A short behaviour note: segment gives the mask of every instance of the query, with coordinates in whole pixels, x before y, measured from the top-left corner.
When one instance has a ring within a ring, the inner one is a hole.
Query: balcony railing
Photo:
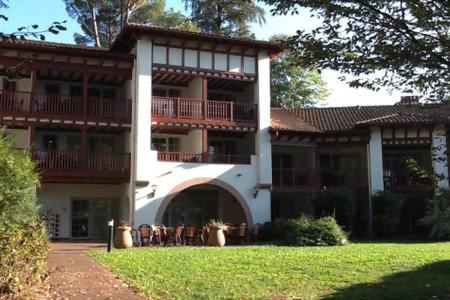
[[[323,187],[345,187],[354,189],[358,189],[367,187],[367,169],[339,170],[307,170],[288,168],[272,168],[272,180],[274,187],[289,189],[317,190]]]
[[[123,153],[119,154],[115,153],[84,152],[80,151],[46,150],[37,150],[33,149],[31,152],[32,159],[36,161],[38,169],[43,173],[44,177],[60,176],[65,177],[111,177],[128,178],[130,174],[130,153]]]
[[[214,154],[210,154],[204,153],[196,154],[177,152],[158,152],[158,157],[157,155],[159,161],[175,162],[194,163],[200,163],[223,164],[250,164],[251,160],[250,155],[230,155],[226,154],[222,155]]]
[[[170,119],[186,119],[207,120],[227,122],[256,123],[256,105],[254,104],[223,101],[218,101],[191,99],[164,97],[152,97],[152,116]]]
[[[24,92],[8,91],[0,90],[0,113],[28,114],[37,116],[70,117],[76,117],[85,118],[93,120],[104,120],[131,121],[131,100],[118,100],[110,98],[91,97],[87,97],[86,100],[81,96],[77,96]]]
[[[433,190],[433,186],[432,179],[427,177],[419,178],[414,177],[411,173],[406,166],[392,169],[384,169],[383,174],[384,183],[385,189],[390,190],[394,192],[407,192],[424,191],[428,191]],[[434,171],[431,169],[423,169],[429,174],[434,174]]]

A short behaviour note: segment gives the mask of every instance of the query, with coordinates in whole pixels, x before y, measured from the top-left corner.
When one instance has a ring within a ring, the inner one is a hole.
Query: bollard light
[[[110,219],[112,220],[108,221],[108,237],[107,248],[107,252],[111,252],[112,251],[113,237],[114,219]]]

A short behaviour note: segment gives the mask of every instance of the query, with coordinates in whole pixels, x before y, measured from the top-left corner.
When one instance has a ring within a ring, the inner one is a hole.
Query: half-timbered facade
[[[122,31],[112,46],[107,49],[34,41],[0,42],[0,65],[14,75],[0,77],[0,122],[6,133],[15,136],[16,149],[28,149],[41,174],[42,185],[37,192],[43,213],[57,215],[59,221],[58,238],[104,238],[106,219],[126,220],[134,225],[158,223],[173,225],[180,223],[199,225],[215,218],[234,223],[246,222],[249,226],[270,220],[271,154],[269,139],[270,113],[270,58],[281,50],[277,44],[247,39],[236,39],[201,33],[194,33],[148,26],[129,24]]]

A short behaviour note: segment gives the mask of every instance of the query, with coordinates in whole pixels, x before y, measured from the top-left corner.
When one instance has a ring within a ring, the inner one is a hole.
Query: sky
[[[43,29],[49,26],[51,22],[67,20],[66,26],[68,30],[56,35],[47,34],[47,40],[50,41],[66,43],[74,43],[72,35],[76,32],[81,32],[79,24],[68,16],[65,7],[63,0],[9,0],[9,9],[0,11],[10,19],[6,22],[0,20],[0,31],[7,32],[12,32],[21,26],[37,24]],[[357,89],[348,87],[346,84],[338,79],[339,74],[335,71],[323,70],[322,75],[327,84],[330,93],[327,99],[319,106],[341,106],[372,105],[393,104],[399,101],[401,92],[390,93],[386,90],[376,92],[360,88]],[[292,16],[271,16],[269,12],[270,6],[259,4],[266,9],[266,23],[261,26],[258,24],[252,24],[251,29],[255,34],[258,39],[267,39],[272,35],[281,33],[291,35],[295,33],[297,29],[303,29],[308,30],[313,28],[317,25],[317,20],[311,18],[307,12],[303,11],[298,15]],[[186,14],[182,0],[166,0],[166,7],[181,11]]]

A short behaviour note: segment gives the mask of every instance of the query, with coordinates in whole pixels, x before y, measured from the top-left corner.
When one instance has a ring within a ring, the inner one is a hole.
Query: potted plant
[[[114,247],[119,249],[130,248],[133,246],[133,240],[131,234],[131,228],[126,221],[121,221],[119,224],[114,241]]]
[[[216,246],[223,247],[225,244],[225,237],[223,231],[223,222],[218,220],[211,219],[208,225],[210,229],[208,240],[207,244],[210,246]]]

